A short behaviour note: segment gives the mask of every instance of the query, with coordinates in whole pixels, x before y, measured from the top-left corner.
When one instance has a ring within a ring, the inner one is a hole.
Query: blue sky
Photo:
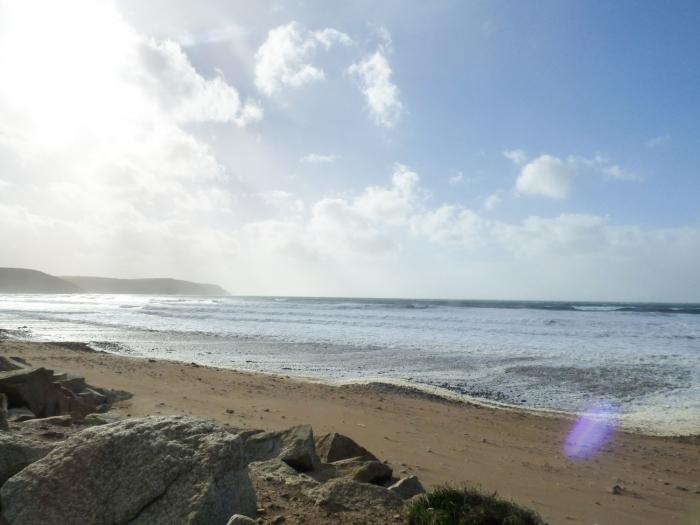
[[[0,242],[16,247],[0,264],[36,267],[58,273],[164,275],[219,282],[237,293],[257,294],[664,300],[700,300],[700,206],[700,69],[698,65],[700,8],[697,3],[627,2],[269,2],[144,2],[123,1],[36,7],[0,2],[0,69],[8,80],[0,90]]]

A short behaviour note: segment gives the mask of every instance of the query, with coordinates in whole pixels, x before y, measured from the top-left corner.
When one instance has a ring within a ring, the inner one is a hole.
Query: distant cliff
[[[81,293],[81,287],[62,279],[39,271],[19,268],[0,268],[0,293]]]
[[[167,278],[139,279],[124,279],[78,276],[58,277],[34,270],[18,268],[0,268],[0,293],[90,293],[123,294],[182,295],[202,295],[217,296],[230,295],[227,291],[217,285],[198,283]]]
[[[168,278],[125,279],[79,276],[61,276],[62,279],[78,287],[87,293],[122,294],[184,295],[229,295],[227,291],[217,285],[198,283]]]

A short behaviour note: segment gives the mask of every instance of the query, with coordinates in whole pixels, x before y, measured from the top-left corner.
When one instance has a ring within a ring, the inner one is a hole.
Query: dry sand
[[[449,482],[477,485],[536,509],[549,523],[624,524],[700,524],[700,437],[686,438],[658,437],[619,432],[599,454],[587,461],[571,462],[562,454],[562,444],[573,422],[569,419],[483,407],[437,399],[395,389],[360,386],[331,386],[284,377],[249,373],[162,360],[152,360],[86,352],[50,344],[0,341],[0,354],[21,356],[36,366],[65,370],[85,377],[93,385],[132,391],[134,398],[116,407],[125,417],[164,414],[189,414],[249,428],[278,429],[309,422],[317,435],[332,431],[344,433],[392,464],[397,475],[416,474],[427,487]],[[620,496],[610,492],[614,484],[625,488]]]

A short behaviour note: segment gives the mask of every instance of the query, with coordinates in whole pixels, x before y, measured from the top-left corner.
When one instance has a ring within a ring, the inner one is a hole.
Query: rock
[[[391,479],[393,471],[391,467],[381,462],[373,460],[367,462],[361,458],[352,458],[332,463],[336,470],[337,476],[346,477],[356,481],[364,483],[381,484]]]
[[[9,407],[20,407],[25,406],[39,417],[47,417],[69,413],[82,416],[88,413],[96,411],[97,406],[88,400],[80,397],[67,388],[53,382],[54,376],[53,371],[43,368],[24,368],[17,370],[0,372],[0,393],[7,394]]]
[[[52,446],[39,442],[31,441],[8,432],[0,432],[0,486],[4,483],[12,476],[32,463],[42,458],[51,450]]]
[[[319,458],[324,462],[331,463],[341,460],[360,457],[370,460],[378,460],[375,456],[348,437],[337,433],[329,433],[318,438],[316,442],[316,447]]]
[[[14,357],[0,356],[0,371],[10,371],[25,368],[29,366],[27,362],[22,359],[18,357]]]
[[[7,410],[7,417],[8,421],[15,422],[25,422],[36,418],[36,415],[30,410],[26,408],[22,407],[23,408],[12,408]]]
[[[625,490],[622,486],[615,484],[611,489],[611,493],[614,495],[622,495],[625,491]]]
[[[117,414],[109,412],[103,413],[94,413],[86,415],[80,422],[80,423],[94,426],[107,424],[117,422],[123,419]]]
[[[422,494],[426,491],[416,476],[410,476],[401,479],[389,487],[388,490],[405,500],[407,500],[417,495]]]
[[[246,516],[238,514],[231,516],[231,517],[227,523],[227,525],[258,525],[258,522]]]
[[[54,416],[46,418],[41,418],[37,419],[35,418],[27,420],[23,423],[23,427],[39,427],[37,428],[52,426],[58,426],[67,427],[73,425],[73,420],[72,416],[68,415],[63,415],[59,416]]]
[[[25,468],[5,483],[0,490],[0,508],[8,525],[27,525],[37,523],[44,525],[62,525],[84,523],[96,525],[119,523],[165,525],[180,523],[195,525],[224,523],[234,514],[255,515],[256,497],[247,472],[242,438],[212,423],[194,418],[170,416],[135,419],[84,429],[56,447],[51,454]]]
[[[308,424],[291,428],[283,431],[255,433],[247,438],[245,447],[248,458],[252,461],[263,461],[277,457],[298,471],[305,472],[313,470],[320,462],[316,452],[312,429]]]
[[[338,478],[321,485],[317,488],[305,492],[317,505],[330,512],[351,511],[363,510],[373,507],[399,507],[404,503],[400,497],[383,487],[359,482],[343,478]]]
[[[8,412],[7,398],[5,394],[0,393],[0,430],[9,430],[8,417]]]
[[[249,465],[250,476],[257,479],[261,479],[267,481],[273,481],[283,483],[287,485],[299,487],[303,489],[309,489],[318,486],[319,482],[304,473],[300,473],[279,458],[274,458],[269,460],[260,462],[251,462]]]

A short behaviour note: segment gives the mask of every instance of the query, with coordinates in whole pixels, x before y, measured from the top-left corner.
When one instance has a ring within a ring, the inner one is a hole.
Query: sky
[[[173,277],[220,284],[236,295],[270,295],[655,301],[700,301],[700,6],[697,2],[474,1],[386,2],[280,2],[137,0],[52,2],[0,0],[0,266],[30,267],[51,273],[131,277]]]

